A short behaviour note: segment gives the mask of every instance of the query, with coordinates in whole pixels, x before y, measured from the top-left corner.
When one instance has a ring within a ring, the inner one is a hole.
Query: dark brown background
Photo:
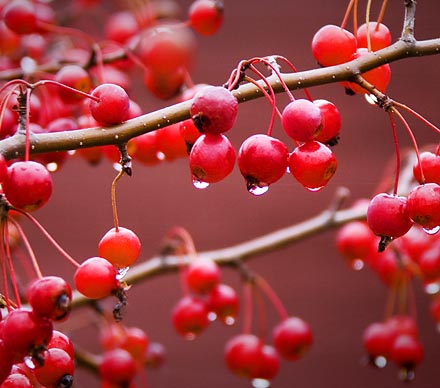
[[[393,153],[393,141],[386,114],[366,104],[363,97],[347,97],[337,84],[310,90],[314,98],[326,98],[338,105],[343,117],[342,139],[335,150],[339,164],[335,177],[323,191],[311,194],[287,175],[264,195],[257,198],[247,193],[242,179],[237,170],[224,181],[201,192],[191,186],[186,159],[148,168],[135,165],[133,178],[124,177],[117,188],[120,223],[138,232],[143,244],[142,261],[157,253],[162,238],[169,228],[175,225],[183,226],[191,233],[199,250],[223,248],[306,219],[326,208],[337,188],[342,185],[350,188],[353,199],[370,196]],[[354,272],[347,268],[334,248],[334,230],[282,250],[253,259],[249,264],[252,269],[264,275],[278,293],[291,314],[304,317],[314,329],[315,343],[307,357],[295,363],[283,362],[279,374],[272,386],[304,388],[401,387],[396,368],[392,365],[381,371],[362,366],[361,332],[370,323],[383,317],[387,290],[369,270]],[[220,33],[210,38],[199,37],[198,64],[193,74],[194,82],[222,84],[241,59],[272,54],[285,55],[301,70],[316,66],[309,50],[314,33],[325,23],[341,24],[346,1],[225,0],[225,21]],[[161,370],[147,372],[148,386],[155,388],[243,387],[251,384],[227,372],[223,360],[223,347],[226,340],[240,331],[240,324],[226,328],[216,322],[194,342],[186,342],[175,334],[170,321],[170,310],[181,294],[177,275],[165,275],[134,286],[129,293],[129,304],[125,312],[125,324],[143,327],[153,341],[163,342],[167,350],[167,362]],[[51,202],[35,215],[64,247],[80,261],[96,254],[97,241],[112,225],[110,185],[116,173],[108,162],[92,168],[81,160],[74,159],[54,175],[55,191]],[[439,57],[406,60],[392,65],[392,81],[388,92],[392,97],[409,105],[439,124]],[[428,313],[428,298],[415,283],[421,339],[425,347],[425,358],[411,386],[420,388],[439,387],[440,338]],[[248,135],[266,131],[271,109],[265,100],[240,105],[238,122],[229,135],[236,148]],[[24,225],[46,272],[63,274],[72,280],[73,268],[29,225]],[[439,2],[420,2],[417,13],[416,35],[418,39],[438,37]],[[384,19],[396,40],[400,34],[403,16],[403,1],[392,1]],[[96,327],[70,332],[78,342],[94,351],[99,350]],[[133,95],[146,112],[164,105],[143,90],[133,90]],[[81,21],[83,27],[101,28],[96,19],[114,5],[104,0],[103,9],[84,14]],[[412,120],[413,128],[421,144],[436,139],[430,129]],[[76,387],[99,386],[98,379],[78,369]],[[75,312],[69,322],[77,327],[95,316],[87,310]],[[223,282],[239,287],[238,274],[224,269]],[[405,131],[400,126],[398,132],[403,146],[409,144]],[[276,324],[276,317],[269,308],[269,325]],[[274,134],[283,137],[281,127],[277,122]],[[180,1],[183,11],[191,1]],[[374,5],[374,16],[380,4],[378,0]],[[283,106],[285,99],[279,96],[279,107]],[[360,1],[361,10],[366,2]]]

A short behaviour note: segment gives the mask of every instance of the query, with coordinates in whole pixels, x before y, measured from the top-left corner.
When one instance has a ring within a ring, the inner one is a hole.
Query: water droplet
[[[430,295],[434,295],[438,293],[440,290],[440,283],[438,282],[432,282],[424,285],[424,289],[426,293]]]
[[[46,164],[46,167],[48,171],[53,172],[57,171],[59,166],[58,165],[56,162],[51,162]]]
[[[234,317],[232,316],[228,316],[223,319],[223,320],[226,325],[230,326],[234,325],[236,321]]]
[[[355,259],[350,262],[350,266],[353,270],[358,271],[362,270],[364,267],[364,261],[361,259]]]
[[[191,341],[195,340],[196,336],[196,334],[191,332],[187,333],[184,336],[184,337],[186,340]]]
[[[386,358],[382,356],[377,356],[379,357],[375,357],[373,361],[375,366],[379,368],[384,368],[387,364],[387,360]]]
[[[256,378],[252,380],[252,386],[255,388],[266,388],[270,387],[270,381],[266,380],[267,379]]]
[[[198,189],[207,189],[205,188],[209,187],[209,183],[200,180],[195,177],[193,177],[192,180],[193,186]]]
[[[208,315],[208,320],[212,322],[216,320],[217,318],[217,314],[214,312],[209,312]]]
[[[423,228],[423,229],[427,234],[432,235],[433,235],[439,232],[440,228],[440,226],[437,226],[431,229],[427,228]]]
[[[158,159],[162,161],[166,159],[166,157],[164,153],[159,151],[156,155]]]
[[[115,135],[115,137],[114,137],[116,140],[119,139],[119,135]]]
[[[116,279],[118,280],[122,280],[126,275],[129,270],[130,267],[126,267],[124,268],[119,268],[117,272]]]
[[[305,188],[311,192],[315,192],[319,191],[325,187],[323,186],[319,186],[321,187],[307,187]]]
[[[374,105],[377,103],[377,99],[376,96],[375,96],[371,94],[365,94],[364,96],[366,100],[369,104]]]
[[[35,369],[36,367],[35,363],[32,357],[30,356],[26,356],[24,359],[24,364],[30,369]]]
[[[248,180],[247,183],[246,182],[248,192],[255,196],[259,196],[264,194],[269,190],[269,186],[267,185],[260,185],[251,180]]]
[[[119,172],[120,171],[122,167],[120,163],[113,163],[113,168],[117,171]]]

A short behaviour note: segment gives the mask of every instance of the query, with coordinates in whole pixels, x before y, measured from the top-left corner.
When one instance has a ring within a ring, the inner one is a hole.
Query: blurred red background
[[[351,200],[371,196],[393,154],[394,147],[387,115],[366,103],[361,96],[347,96],[339,85],[328,85],[309,90],[314,98],[325,98],[335,103],[342,113],[343,125],[340,144],[334,149],[339,162],[337,174],[325,189],[316,193],[309,192],[287,175],[260,198],[249,194],[237,169],[227,179],[204,190],[197,190],[192,186],[186,159],[168,162],[152,167],[134,165],[133,177],[123,177],[116,189],[120,223],[136,231],[142,241],[142,261],[156,255],[166,231],[176,225],[187,228],[200,251],[226,247],[301,221],[326,209],[339,186],[350,188]],[[335,230],[323,234],[248,261],[250,268],[263,275],[279,295],[289,312],[308,320],[314,332],[315,343],[306,357],[294,363],[283,362],[279,374],[271,385],[277,387],[325,387],[330,388],[401,387],[393,364],[380,371],[363,365],[362,331],[371,322],[382,319],[388,291],[368,268],[357,273],[348,268],[336,251],[334,243]],[[197,65],[192,74],[196,83],[223,84],[240,59],[276,54],[286,56],[301,70],[316,67],[310,51],[310,43],[314,33],[326,23],[341,24],[347,3],[341,1],[225,0],[225,21],[219,33],[212,37],[197,37],[198,49]],[[240,332],[241,320],[233,327],[225,327],[216,322],[195,341],[185,341],[175,333],[170,320],[170,311],[181,295],[177,274],[166,274],[135,285],[130,289],[128,305],[124,312],[124,324],[144,328],[151,340],[163,343],[167,349],[166,364],[159,370],[147,370],[148,387],[243,387],[251,384],[228,372],[223,360],[223,346],[229,338]],[[54,177],[54,195],[49,204],[34,215],[79,262],[96,254],[98,240],[112,225],[110,186],[116,172],[108,161],[92,168],[79,158],[72,158]],[[388,91],[391,97],[410,106],[434,122],[439,122],[439,99],[438,56],[405,60],[392,64],[392,80]],[[417,370],[413,387],[438,387],[440,351],[440,338],[428,311],[429,300],[419,283],[415,284],[421,339],[425,347],[425,359]],[[240,105],[238,122],[228,135],[237,150],[243,140],[252,134],[266,131],[270,116],[270,105],[261,99]],[[97,321],[92,310],[79,309],[68,322],[69,333],[78,344],[95,352],[99,351]],[[32,226],[25,224],[25,228],[45,271],[72,279],[73,270]],[[439,2],[420,2],[417,10],[416,38],[424,39],[438,36]],[[102,35],[100,18],[124,4],[105,1],[100,6],[81,15],[80,25]],[[402,29],[404,1],[390,2],[384,21],[397,39]],[[146,113],[167,104],[152,97],[135,81],[130,92]],[[431,129],[411,120],[419,144],[437,141]],[[96,375],[77,369],[75,387],[99,387]],[[241,290],[239,275],[230,269],[223,269],[223,281]],[[402,147],[409,144],[407,133],[399,128],[398,133]],[[275,313],[269,307],[269,328],[277,322]],[[191,1],[178,1],[183,17]],[[273,134],[284,137],[278,121]],[[277,102],[281,108],[287,99],[280,94]],[[373,3],[373,15],[377,15],[379,1]],[[297,91],[294,96],[303,96],[303,91]],[[360,10],[366,2],[360,1]],[[63,2],[58,3],[62,12]]]

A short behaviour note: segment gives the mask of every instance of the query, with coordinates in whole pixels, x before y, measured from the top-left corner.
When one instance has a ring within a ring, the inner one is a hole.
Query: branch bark
[[[31,154],[56,151],[80,149],[94,146],[126,143],[129,139],[190,118],[189,110],[192,101],[188,100],[138,117],[118,125],[106,128],[91,128],[72,131],[46,134],[31,134]],[[390,46],[379,51],[370,53],[355,60],[340,65],[303,71],[294,73],[281,73],[282,78],[290,90],[300,89],[343,81],[352,81],[360,74],[384,64],[393,62],[407,58],[440,54],[440,38],[427,40],[417,41],[401,39]],[[6,159],[12,159],[24,155],[25,137],[21,133],[0,141],[0,151]],[[233,91],[240,104],[264,96],[260,89],[251,83],[247,83]],[[276,93],[282,93],[284,89],[276,76],[272,75],[268,80]],[[265,87],[264,83],[260,82],[261,87]]]

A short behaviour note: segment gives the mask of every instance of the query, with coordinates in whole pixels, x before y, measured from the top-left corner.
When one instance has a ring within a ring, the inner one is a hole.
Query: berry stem
[[[254,283],[250,279],[243,281],[243,298],[244,310],[243,315],[242,334],[250,334],[252,331],[253,306],[253,289]]]
[[[21,303],[20,294],[18,290],[18,285],[16,275],[12,261],[12,259],[9,242],[8,229],[7,221],[5,221],[3,229],[2,227],[3,234],[2,238],[5,244],[5,258],[6,258],[9,269],[10,277],[11,277],[10,282],[11,282],[15,298],[17,305],[20,309]]]
[[[0,240],[0,255],[2,274],[3,290],[4,298],[6,302],[6,306],[8,311],[12,310],[9,294],[8,280],[7,276],[5,247],[6,243],[4,239],[4,233],[1,233]],[[1,232],[7,227],[6,220],[3,216],[0,222]]]
[[[255,296],[258,318],[258,335],[263,342],[265,342],[265,340],[267,333],[267,312],[264,299],[262,297],[261,290],[259,289],[255,289],[254,287]]]
[[[352,11],[354,4],[358,2],[355,0],[350,0],[350,1],[346,9],[346,11],[344,15],[344,17],[342,21],[340,26],[341,28],[345,28],[347,24],[349,16]]]
[[[393,100],[393,105],[398,107],[407,111],[423,122],[426,125],[435,131],[439,134],[440,134],[440,128],[439,128],[421,115],[411,108],[401,103],[394,101]]]
[[[260,288],[274,307],[279,316],[281,320],[287,319],[289,315],[280,298],[279,297],[267,281],[261,276],[255,276],[255,281],[256,285]]]
[[[401,162],[399,145],[396,131],[396,127],[394,119],[391,111],[389,111],[388,114],[392,130],[393,137],[395,148],[396,163],[396,167],[395,180],[393,190],[393,195],[397,195],[399,178],[400,176],[400,166]]]
[[[49,241],[61,254],[63,256],[76,267],[79,268],[80,264],[64,250],[48,232],[37,220],[37,219],[27,212],[19,209],[17,208],[11,207],[11,209],[18,212],[22,214],[32,222],[43,234]]]
[[[42,272],[39,265],[34,252],[30,243],[28,239],[20,225],[13,217],[9,217],[7,222],[10,222],[16,227],[25,246],[27,250],[37,277],[37,278],[41,279],[43,276]]]
[[[366,8],[366,27],[367,33],[366,31],[367,43],[367,48],[370,53],[372,50],[371,44],[370,25],[370,17],[372,0],[368,0]]]
[[[388,0],[383,0],[381,8],[377,19],[376,30],[378,30],[380,25],[381,24],[384,17],[388,2]]]
[[[118,182],[124,174],[124,169],[122,169],[118,172],[117,176],[114,179],[111,186],[111,202],[112,206],[113,220],[116,233],[119,229],[118,213],[117,211],[116,192],[116,187]]]

